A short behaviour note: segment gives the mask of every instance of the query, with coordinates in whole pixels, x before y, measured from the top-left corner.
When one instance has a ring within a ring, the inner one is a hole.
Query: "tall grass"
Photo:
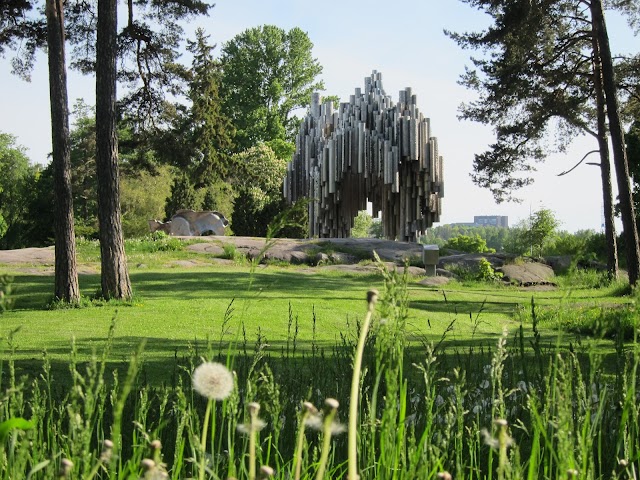
[[[41,478],[123,479],[128,478],[316,478],[345,478],[351,460],[344,424],[356,429],[355,469],[360,479],[392,479],[441,478],[474,479],[638,478],[640,444],[638,375],[639,352],[635,342],[625,343],[622,334],[615,337],[616,354],[614,364],[591,351],[543,345],[537,327],[540,320],[535,304],[530,305],[531,333],[523,325],[518,335],[510,338],[505,331],[490,350],[461,349],[449,353],[444,343],[410,351],[405,336],[408,307],[406,275],[382,268],[383,286],[367,328],[363,295],[363,319],[350,326],[329,356],[320,347],[303,356],[297,354],[298,317],[289,307],[288,341],[282,346],[282,361],[272,361],[265,347],[268,341],[260,333],[252,343],[238,325],[235,344],[210,341],[206,351],[192,350],[185,359],[175,359],[175,378],[169,385],[151,386],[144,381],[143,345],[133,354],[125,375],[107,367],[116,320],[101,347],[97,345],[89,362],[80,363],[73,342],[69,354],[70,383],[61,384],[52,377],[47,354],[43,352],[41,372],[31,377],[16,378],[13,357],[17,352],[16,331],[4,341],[7,360],[0,377],[0,479]],[[192,373],[199,364],[214,361],[233,370],[234,386],[229,396],[216,402],[204,397],[192,384]],[[352,396],[352,366],[360,361],[361,373],[354,376],[356,396]],[[222,332],[233,324],[233,309],[228,308]]]

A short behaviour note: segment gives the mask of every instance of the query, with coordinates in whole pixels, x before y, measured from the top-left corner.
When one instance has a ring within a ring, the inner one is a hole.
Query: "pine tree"
[[[598,139],[609,255],[609,270],[614,277],[617,272],[613,207],[605,113],[610,124],[614,113],[608,103],[615,92],[606,93],[604,62],[611,56],[597,30],[593,14],[581,0],[461,0],[486,12],[494,21],[486,31],[460,34],[448,32],[450,36],[464,48],[487,51],[491,54],[474,60],[474,69],[468,70],[462,78],[462,83],[479,92],[480,99],[461,108],[461,117],[495,126],[496,142],[485,152],[475,156],[473,179],[478,185],[490,189],[498,201],[511,199],[514,191],[532,182],[530,178],[518,174],[534,170],[532,162],[544,160],[548,152],[546,142],[552,133],[560,132],[556,150],[564,151],[570,140],[578,134],[587,133]],[[640,252],[627,251],[628,262],[631,266],[630,283],[636,282],[635,266],[640,258]],[[633,244],[634,229],[629,229],[625,224],[625,234]],[[623,161],[616,153],[614,160],[617,170]],[[618,182],[625,182],[624,177],[618,172]]]

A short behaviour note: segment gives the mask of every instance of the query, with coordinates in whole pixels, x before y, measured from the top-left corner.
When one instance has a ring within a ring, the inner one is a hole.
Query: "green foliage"
[[[275,140],[293,140],[300,121],[292,114],[296,109],[306,107],[312,92],[323,89],[323,82],[316,79],[323,69],[312,55],[313,45],[307,34],[297,27],[287,31],[271,24],[245,30],[223,45],[221,59],[222,70],[221,91],[225,113],[231,120],[237,132],[235,141],[238,152],[255,146],[259,142],[267,142]]]
[[[196,40],[188,43],[187,50],[193,54],[192,66],[190,71],[189,96],[191,107],[178,131],[187,132],[186,137],[179,142],[181,148],[187,147],[187,151],[183,153],[183,157],[188,159],[189,163],[183,166],[187,168],[195,185],[202,186],[221,181],[226,178],[230,167],[230,154],[232,147],[233,128],[229,120],[222,112],[221,100],[219,95],[220,65],[213,57],[212,52],[215,47],[207,43],[209,38],[200,27],[196,32]]]
[[[574,0],[532,2],[479,0],[462,0],[488,15],[490,23],[486,29],[474,32],[446,33],[463,48],[487,53],[474,59],[474,65],[461,76],[461,83],[478,93],[478,99],[462,105],[460,113],[463,118],[492,126],[496,132],[496,140],[486,152],[475,155],[473,181],[480,186],[489,189],[498,201],[511,199],[513,191],[528,185],[533,181],[528,175],[533,169],[531,162],[544,160],[547,154],[556,150],[564,150],[571,139],[587,130],[595,131],[593,69],[593,62],[584,62],[585,52],[592,52],[591,23],[590,11]]]
[[[18,417],[8,419],[0,423],[0,445],[4,443],[8,437],[12,430],[16,429],[26,431],[35,428],[35,425],[31,422],[23,418]]]
[[[270,147],[265,144],[259,144],[234,156],[234,166],[233,185],[239,191],[244,191],[252,197],[257,207],[261,208],[267,203],[282,197],[282,187],[288,161],[278,157]]]
[[[235,235],[256,236],[266,236],[267,227],[277,215],[286,208],[281,192],[283,179],[286,171],[287,161],[277,157],[271,148],[264,144],[260,144],[234,156],[234,168],[233,184],[237,194],[235,199],[231,225]]]
[[[488,248],[486,242],[479,234],[471,235],[473,236],[461,235],[449,239],[442,248],[455,250],[468,253],[494,253],[496,249]]]
[[[98,210],[97,201],[96,152],[96,132],[95,109],[87,104],[82,100],[78,100],[75,104],[73,110],[74,123],[70,133],[70,146],[71,180],[73,200],[75,227],[80,230],[76,233],[86,236],[97,236],[98,226],[97,214]]]
[[[464,235],[472,237],[478,235],[486,242],[487,248],[491,248],[497,251],[510,251],[505,246],[509,244],[511,235],[511,229],[505,227],[487,226],[446,225],[443,225],[428,229],[425,235],[419,240],[423,244],[435,244],[442,248],[448,240],[458,236]]]
[[[146,237],[127,239],[125,242],[125,250],[127,254],[144,253],[169,252],[173,252],[184,251],[186,243],[178,238],[170,236],[163,232],[157,231],[144,236]]]
[[[370,237],[370,229],[372,225],[373,221],[372,217],[365,211],[359,211],[357,215],[354,220],[354,225],[351,230],[351,237],[356,238],[366,238]]]
[[[485,258],[481,258],[479,261],[477,271],[477,279],[481,281],[494,281],[501,280],[504,275],[500,272],[496,272],[493,268],[491,263]]]
[[[200,208],[203,210],[212,210],[219,211],[226,214],[230,217],[233,210],[233,201],[235,194],[233,186],[226,182],[220,181],[209,185],[200,190],[198,193],[204,193]]]
[[[0,277],[0,314],[12,308],[14,304],[14,300],[12,295],[14,279],[13,277],[5,274],[1,274]]]
[[[290,161],[292,157],[295,152],[295,143],[293,142],[284,140],[280,138],[276,138],[264,142],[268,147],[272,149],[275,154],[278,158],[283,160]]]
[[[0,132],[0,248],[4,249],[26,247],[26,216],[30,199],[30,185],[38,174],[39,169],[29,165],[29,160],[26,154],[26,149],[16,143],[16,138],[12,135]]]
[[[198,210],[199,204],[194,186],[186,173],[182,172],[177,174],[174,178],[171,188],[170,196],[166,198],[166,203],[164,209],[166,219],[170,219],[179,209],[187,209]]]
[[[224,243],[222,249],[223,247],[223,253],[222,258],[229,259],[227,260],[232,260],[236,263],[241,264],[246,262],[246,256],[241,253],[237,248],[235,244],[231,243]]]
[[[638,320],[640,312],[637,305],[629,304],[630,305],[609,306],[585,305],[569,307],[565,305],[538,307],[535,312],[536,317],[541,326],[601,339],[613,339],[617,337],[623,340],[631,341],[637,336],[639,327]],[[530,315],[524,314],[521,320],[530,321]]]
[[[335,436],[344,427],[333,419],[347,420],[359,446],[349,457],[362,480],[436,478],[436,472],[450,471],[457,479],[476,478],[520,479],[537,478],[540,471],[550,478],[568,478],[567,471],[580,465],[580,476],[598,479],[600,471],[613,472],[613,478],[628,478],[638,467],[640,429],[635,414],[640,406],[637,381],[640,353],[620,342],[627,320],[637,327],[632,317],[601,316],[601,324],[611,322],[616,337],[614,354],[605,355],[578,342],[543,348],[539,327],[553,320],[532,302],[516,335],[491,333],[495,347],[448,345],[448,329],[437,343],[421,340],[418,349],[410,349],[409,281],[407,275],[381,268],[379,280],[384,288],[375,308],[372,301],[365,322],[371,329],[338,318],[340,336],[327,348],[315,339],[316,310],[313,314],[314,338],[306,348],[300,338],[303,321],[288,301],[281,312],[282,349],[269,351],[271,331],[263,320],[255,342],[247,340],[244,321],[237,322],[233,302],[220,312],[221,333],[218,341],[191,338],[180,356],[171,349],[161,362],[152,362],[153,347],[147,350],[142,364],[143,342],[124,363],[115,348],[118,337],[113,321],[107,340],[96,349],[95,324],[91,334],[93,350],[85,353],[74,341],[63,361],[55,362],[48,352],[22,380],[15,357],[21,352],[13,342],[3,383],[0,431],[8,440],[0,448],[0,478],[59,478],[64,459],[72,462],[71,478],[193,478],[254,478],[251,465],[270,465],[279,479],[296,478],[294,465],[301,463],[304,479],[326,470],[319,478],[346,478],[347,450],[344,439]],[[234,371],[232,393],[218,402],[208,401],[191,376],[203,360],[222,363]],[[171,380],[150,384],[148,374],[160,372]],[[354,357],[362,360],[362,374],[352,377]],[[320,413],[316,407],[331,397],[334,408]],[[125,340],[131,353],[130,322],[125,322]],[[182,332],[185,323],[178,318],[173,328]],[[433,306],[447,308],[446,297]],[[366,305],[361,291],[360,314]],[[476,317],[474,332],[483,322]],[[449,329],[460,328],[454,319]],[[349,402],[356,408],[346,413]]]
[[[123,233],[126,238],[143,236],[149,232],[148,220],[161,219],[165,217],[165,201],[170,194],[171,174],[168,167],[160,167],[155,175],[144,171],[123,176],[121,180],[120,199],[121,205]]]
[[[559,222],[552,211],[548,209],[540,209],[533,214],[529,224],[528,234],[532,245],[533,253],[542,256],[547,242],[553,237],[559,224]]]
[[[637,100],[638,106],[638,116],[630,127],[625,137],[629,169],[629,172],[633,181],[632,189],[636,216],[640,216],[640,100]]]

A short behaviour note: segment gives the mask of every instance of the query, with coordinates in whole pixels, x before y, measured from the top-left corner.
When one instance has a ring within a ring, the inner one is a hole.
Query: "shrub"
[[[444,246],[447,249],[456,250],[468,253],[494,253],[496,249],[491,249],[487,247],[486,241],[477,234],[472,235],[460,235],[449,240],[448,240]]]
[[[481,258],[478,264],[477,271],[477,279],[481,281],[497,281],[502,279],[503,275],[501,272],[496,272],[489,261],[485,258]]]

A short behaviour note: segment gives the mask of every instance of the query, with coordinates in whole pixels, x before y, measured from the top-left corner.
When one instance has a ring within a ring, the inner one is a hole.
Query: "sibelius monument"
[[[381,210],[384,238],[411,242],[416,240],[435,222],[439,221],[444,193],[443,180],[443,160],[438,151],[437,139],[431,135],[429,118],[425,118],[418,108],[410,87],[400,91],[398,103],[394,104],[382,87],[382,74],[374,70],[371,76],[365,78],[364,91],[357,87],[349,102],[341,103],[337,111],[330,100],[322,104],[319,93],[312,93],[310,112],[303,120],[296,138],[296,150],[288,168],[284,184],[284,196],[290,202],[309,197],[309,237],[340,238],[348,237],[358,211],[366,210],[368,201],[372,202],[374,217]]]

